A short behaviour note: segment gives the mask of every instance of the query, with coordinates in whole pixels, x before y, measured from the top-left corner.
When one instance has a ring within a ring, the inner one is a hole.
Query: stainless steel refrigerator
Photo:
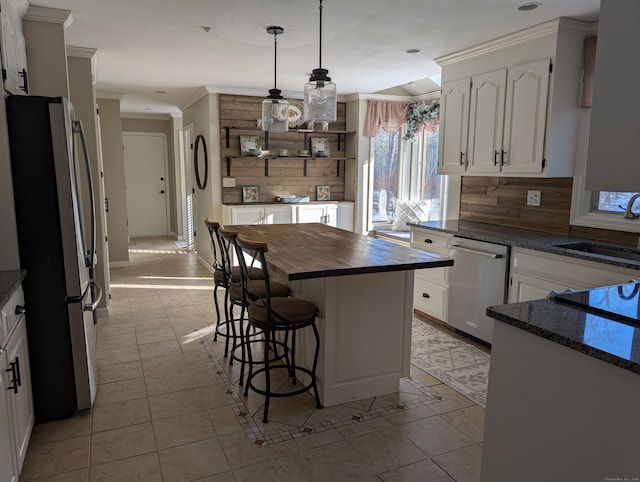
[[[74,120],[73,107],[67,99],[32,96],[9,96],[6,101],[16,218],[21,266],[27,270],[27,276],[23,284],[27,314],[26,319],[36,423],[72,416],[76,411],[91,408],[96,391],[95,328],[94,312],[102,294],[100,286],[91,278],[97,257],[95,251],[95,207],[90,167],[80,121]]]

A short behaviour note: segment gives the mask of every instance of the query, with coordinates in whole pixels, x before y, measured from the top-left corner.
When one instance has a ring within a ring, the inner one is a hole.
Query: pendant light
[[[279,26],[271,26],[266,28],[268,33],[274,35],[274,88],[269,90],[269,95],[262,101],[262,127],[263,131],[280,132],[288,131],[289,125],[289,103],[281,96],[281,90],[277,89],[277,35],[282,34],[285,30]]]
[[[319,13],[319,67],[313,70],[308,82],[304,85],[304,119],[308,124],[308,128],[312,129],[315,123],[321,124],[324,128],[328,126],[328,123],[336,120],[337,96],[336,86],[327,75],[329,70],[322,68],[322,0],[320,0]]]

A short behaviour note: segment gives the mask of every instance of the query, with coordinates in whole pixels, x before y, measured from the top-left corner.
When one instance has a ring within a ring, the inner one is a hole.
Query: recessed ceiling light
[[[151,111],[152,109],[153,108],[145,107],[144,110],[146,110]]]
[[[202,26],[201,28],[204,32],[209,33],[211,31],[211,27],[209,26]]]
[[[405,52],[409,54],[415,54],[421,52],[421,50],[416,48],[409,48],[411,49],[407,49]]]
[[[168,92],[160,90],[155,90],[157,91],[153,91],[153,93],[160,94],[165,94]]]
[[[517,7],[517,10],[520,11],[525,12],[534,10],[541,6],[541,3],[535,2],[529,2],[531,3],[526,3],[521,5]]]

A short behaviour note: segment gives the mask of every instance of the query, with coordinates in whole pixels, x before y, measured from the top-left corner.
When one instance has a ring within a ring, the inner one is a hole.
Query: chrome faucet
[[[626,219],[635,219],[640,218],[640,214],[633,213],[632,208],[635,201],[640,197],[640,193],[635,193],[630,199],[626,207],[625,212],[623,217]]]

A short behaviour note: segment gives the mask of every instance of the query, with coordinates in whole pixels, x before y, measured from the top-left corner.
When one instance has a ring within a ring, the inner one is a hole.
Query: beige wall
[[[208,215],[215,219],[222,219],[222,193],[220,167],[220,131],[218,94],[207,94],[183,112],[183,123],[185,127],[194,126],[194,137],[201,134],[205,137],[209,159],[209,176],[207,184],[204,190],[196,189],[195,203],[196,207],[196,212],[194,221],[196,233],[196,246],[200,262],[210,267],[213,261],[207,230],[204,225],[204,220]],[[197,185],[193,180],[194,174],[190,168],[186,175],[190,177],[192,184]]]
[[[99,137],[96,111],[97,105],[93,83],[93,72],[91,58],[81,57],[67,57],[69,79],[70,99],[74,107],[75,118],[82,122],[92,172],[94,193],[96,221],[96,246],[98,261],[95,270],[95,275],[99,283],[103,288],[105,293],[99,306],[99,316],[106,315],[109,305],[109,254],[105,239],[107,235],[104,207],[104,186],[102,180],[102,159],[98,144]],[[89,212],[87,206],[85,212]]]
[[[109,259],[111,267],[119,264],[129,262],[126,192],[124,162],[122,143],[122,126],[120,114],[120,101],[113,99],[98,99],[103,161],[105,194],[108,199],[109,210],[106,215],[109,241]]]
[[[168,199],[169,203],[170,213],[169,228],[172,233],[177,235],[179,231],[177,219],[177,210],[178,200],[176,196],[177,191],[176,186],[176,164],[180,161],[175,156],[175,138],[173,128],[173,123],[171,119],[146,119],[130,118],[122,117],[122,132],[137,132],[162,133],[166,135],[167,143],[168,169],[167,175],[169,195]]]

